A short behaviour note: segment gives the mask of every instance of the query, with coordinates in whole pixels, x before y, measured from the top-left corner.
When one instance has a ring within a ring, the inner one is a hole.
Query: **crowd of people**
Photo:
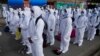
[[[62,9],[57,9],[50,7],[47,6],[47,7],[32,6],[31,8],[27,7],[24,8],[20,8],[14,9],[10,7],[10,8],[3,7],[3,17],[5,18],[6,26],[8,26],[10,30],[8,31],[12,34],[15,34],[17,30],[17,29],[21,32],[22,38],[22,42],[21,40],[22,45],[24,45],[28,47],[28,51],[27,49],[26,54],[28,54],[32,53],[32,56],[44,56],[43,49],[43,44],[44,38],[43,34],[47,35],[46,36],[46,43],[44,44],[51,46],[55,44],[55,36],[59,35],[60,33],[61,35],[60,49],[53,50],[54,53],[58,55],[60,55],[62,53],[66,53],[69,49],[69,48],[71,37],[70,38],[73,29],[75,29],[75,34],[76,32],[75,40],[74,38],[73,44],[78,44],[79,47],[82,46],[86,30],[88,34],[87,35],[87,40],[91,41],[95,38],[96,30],[99,29],[100,31],[100,7],[95,8],[91,9],[84,9],[86,8],[82,9],[77,7],[78,8],[71,8],[71,7],[64,9],[60,8]]]

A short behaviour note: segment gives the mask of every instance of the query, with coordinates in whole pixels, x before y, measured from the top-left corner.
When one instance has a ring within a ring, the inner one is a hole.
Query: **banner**
[[[56,5],[57,10],[58,9],[62,9],[60,8],[64,9],[70,7],[80,6],[77,4],[73,3],[69,3],[57,2]]]
[[[24,4],[24,0],[8,0],[8,5],[12,7],[22,7]]]
[[[30,5],[35,6],[33,5],[43,6],[47,4],[47,0],[29,0]]]

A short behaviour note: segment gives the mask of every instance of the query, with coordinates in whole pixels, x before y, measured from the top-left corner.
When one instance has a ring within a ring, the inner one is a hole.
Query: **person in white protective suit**
[[[84,36],[85,30],[86,29],[88,20],[86,16],[86,12],[84,8],[81,12],[81,14],[75,22],[76,30],[76,35],[75,40],[73,44],[78,44],[78,46],[82,46]]]
[[[69,13],[68,11],[70,11],[69,7],[67,10],[64,11],[64,15],[63,17],[60,24],[60,33],[61,33],[61,43],[60,43],[60,49],[59,50],[54,50],[54,53],[58,55],[60,55],[61,53],[66,53],[68,51],[69,48],[69,44],[70,44],[70,36],[72,31],[72,19],[71,19],[71,13]],[[67,13],[68,12],[68,13]]]
[[[47,40],[47,44],[50,44],[50,46],[54,45],[55,39],[54,35],[55,37],[55,28],[56,22],[56,18],[54,14],[54,9],[50,9],[50,15],[49,15],[47,23],[48,27],[48,33]]]
[[[28,51],[25,53],[28,54],[32,53],[30,41],[29,43],[28,38],[30,37],[29,30],[29,24],[31,17],[31,13],[30,8],[26,7],[25,6],[23,13],[23,17],[22,15],[23,18],[21,24],[20,23],[22,37],[23,45],[26,45],[28,47]]]
[[[19,21],[19,25],[23,24],[22,23],[22,20],[24,20],[23,17],[23,15],[24,17],[23,12],[21,8],[18,9],[19,15],[19,19],[20,17]]]
[[[3,17],[6,18],[7,16],[6,11],[7,11],[6,7],[3,7],[3,11],[2,14],[3,12]]]
[[[5,18],[6,26],[8,26],[7,19],[7,11],[6,7],[3,7],[3,12],[2,12],[4,20]]]
[[[42,15],[43,19],[47,25],[48,16],[49,18],[49,12],[47,8],[46,10],[45,6],[43,9],[42,7]],[[47,29],[45,29],[44,32],[44,34],[48,35],[47,34]]]
[[[98,21],[99,19],[98,24],[99,22],[97,29],[98,27],[97,34],[98,35],[100,35],[100,7],[98,7]]]
[[[98,16],[98,12],[95,10],[93,10],[92,13],[92,15],[88,23],[89,27],[88,25],[89,29],[88,27],[88,38],[87,39],[91,41],[94,39],[96,33],[96,29],[98,28],[96,28],[99,23],[99,19],[100,20]]]
[[[8,25],[10,29],[11,34],[15,34],[15,31],[13,26],[14,14],[14,9],[13,8],[9,8],[8,17]]]
[[[13,21],[11,23],[13,28],[13,32],[16,33],[17,29],[19,26],[19,20],[18,11],[16,10],[14,10]]]
[[[33,6],[32,9],[34,12],[34,17],[31,19],[29,28],[30,36],[29,40],[31,44],[32,50],[32,56],[44,56],[43,51],[43,37],[42,37],[44,26],[45,25],[43,20],[42,17],[42,11],[39,6]]]
[[[47,23],[48,17],[49,17],[49,13],[48,9],[44,8],[42,8],[42,12],[43,10],[42,15],[42,16],[46,23]]]
[[[55,35],[56,37],[59,33],[59,19],[58,10],[55,10],[55,14],[56,20],[55,31]]]
[[[92,9],[87,9],[87,14],[86,15],[88,19],[88,22],[91,18],[92,14]],[[86,32],[87,32],[89,27],[88,28],[89,24],[88,24],[86,28]]]

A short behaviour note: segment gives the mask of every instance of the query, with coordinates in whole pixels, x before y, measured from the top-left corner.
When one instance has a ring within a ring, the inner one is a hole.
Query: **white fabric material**
[[[21,31],[23,44],[27,46],[28,48],[27,54],[29,51],[31,53],[32,52],[31,48],[31,44],[29,43],[28,39],[30,36],[29,31],[28,27],[29,29],[29,24],[31,17],[31,13],[30,8],[26,7],[25,6],[23,13],[21,10],[20,13],[21,16],[20,21],[21,19],[20,23]],[[22,14],[23,14],[23,15],[22,16]]]
[[[40,8],[41,7],[35,6],[33,6],[32,9],[34,12],[34,19],[33,17],[30,23],[29,30],[31,38],[33,42],[31,45],[32,49],[32,56],[44,56],[43,51],[43,37],[42,36],[44,27],[44,23],[42,19],[39,19],[36,25],[35,22],[38,16],[39,17],[41,14],[42,16],[42,12]]]
[[[59,26],[60,28],[59,23],[60,23],[59,19],[58,10],[55,11],[56,22],[55,31],[55,35],[58,35],[59,33]]]
[[[5,6],[4,8],[3,6],[3,17],[7,17],[7,15],[6,11],[7,11]]]
[[[74,10],[74,16],[75,22],[81,14],[79,7],[78,10],[77,8],[75,12]]]
[[[6,7],[3,7],[3,12],[2,13],[6,23],[6,26],[8,26],[7,17],[7,11]]]
[[[61,20],[60,27],[61,39],[60,47],[60,51],[62,51],[62,53],[66,53],[68,51],[70,42],[70,37],[72,30],[72,20],[70,16],[68,16],[68,17]],[[68,14],[70,14],[69,12]],[[67,11],[68,11],[68,10],[67,9]]]
[[[16,33],[16,31],[19,26],[19,20],[18,11],[16,10],[14,10],[13,21],[11,23],[13,28],[13,32]]]
[[[29,9],[30,8],[25,8],[24,13],[23,11],[24,16],[22,24],[20,26],[22,30],[22,36],[26,38],[26,40],[29,36],[30,38],[29,33],[29,29],[28,31],[29,23],[29,22],[31,18],[31,13]]]
[[[13,10],[14,12],[13,8],[9,8],[8,17],[8,19],[9,25],[8,25],[10,29],[10,31],[14,33],[14,31],[13,24],[12,24],[14,17],[14,15]]]
[[[91,19],[90,18],[88,25],[89,23],[88,34],[88,40],[93,40],[95,36],[96,32],[96,28],[97,30],[96,26],[99,24],[99,20],[100,20],[98,17],[97,19],[97,14],[94,14],[93,12]]]
[[[50,43],[50,45],[54,45],[55,39],[54,37],[55,33],[54,35],[55,31],[56,19],[56,17],[54,15],[54,10],[52,9],[50,9],[50,15],[49,15],[47,23],[48,27],[48,32],[47,43]]]
[[[78,43],[79,46],[81,46],[83,42],[84,34],[85,30],[87,26],[88,20],[84,12],[84,15],[80,15],[80,17],[75,21],[76,31],[76,35],[75,42],[73,43]]]

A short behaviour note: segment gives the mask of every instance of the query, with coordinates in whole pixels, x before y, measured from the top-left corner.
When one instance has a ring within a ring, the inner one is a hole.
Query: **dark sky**
[[[0,0],[0,3],[7,3],[7,0]]]
[[[100,3],[100,0],[86,0],[90,2],[95,2]]]

